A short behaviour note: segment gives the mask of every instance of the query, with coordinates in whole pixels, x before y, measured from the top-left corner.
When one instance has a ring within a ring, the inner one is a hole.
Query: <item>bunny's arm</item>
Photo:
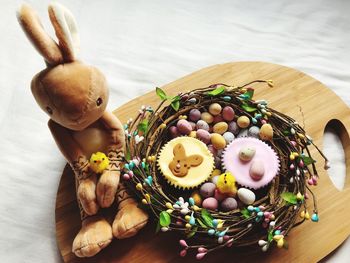
[[[106,130],[108,137],[108,144],[107,153],[109,160],[109,166],[107,170],[105,170],[101,176],[97,185],[97,198],[101,207],[109,207],[113,203],[117,191],[120,178],[120,170],[121,172],[120,164],[124,155],[124,148],[125,144],[124,139],[124,132],[123,127],[118,118],[111,113],[106,110],[100,120],[104,126]]]
[[[87,158],[84,154],[77,142],[73,139],[71,132],[66,128],[51,120],[49,120],[48,125],[53,136],[60,150],[72,168],[75,174],[79,180],[88,178],[93,173],[89,168],[89,162]]]

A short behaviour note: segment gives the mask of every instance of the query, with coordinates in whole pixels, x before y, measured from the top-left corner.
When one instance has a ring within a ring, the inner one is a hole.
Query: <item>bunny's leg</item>
[[[114,237],[121,239],[128,238],[134,236],[142,228],[147,224],[148,219],[148,215],[145,211],[138,207],[138,203],[129,194],[127,189],[122,182],[119,186],[116,197],[119,204],[118,211],[116,215],[112,226],[113,232]]]
[[[73,241],[72,250],[78,257],[90,257],[96,254],[110,243],[113,237],[111,225],[107,220],[100,216],[96,215],[99,206],[98,205],[95,192],[96,188],[96,175],[92,173],[89,168],[89,163],[76,142],[71,135],[69,130],[50,120],[48,124],[58,146],[72,168],[74,172],[75,176],[77,199],[80,211],[83,226]]]

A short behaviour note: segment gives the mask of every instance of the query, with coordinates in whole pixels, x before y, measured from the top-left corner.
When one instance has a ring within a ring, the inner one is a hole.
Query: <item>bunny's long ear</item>
[[[45,60],[47,64],[51,65],[55,65],[63,63],[63,56],[59,47],[55,41],[46,33],[39,19],[39,18],[34,9],[32,9],[28,4],[23,4],[17,11],[17,17],[18,21],[26,35],[33,45],[42,56]]]
[[[71,62],[75,60],[77,55],[79,51],[80,44],[79,37],[76,24],[74,17],[70,11],[62,5],[55,2],[50,4],[48,10],[50,19],[53,26],[55,30],[56,35],[58,39],[60,48],[64,56],[65,62]]]
[[[186,153],[184,148],[182,144],[180,143],[178,143],[178,145],[177,143],[173,149],[174,158],[175,157],[180,158],[182,159],[186,157]]]

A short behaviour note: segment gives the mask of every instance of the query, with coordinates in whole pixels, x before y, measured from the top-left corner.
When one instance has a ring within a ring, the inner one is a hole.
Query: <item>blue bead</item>
[[[209,235],[214,235],[215,234],[215,230],[213,229],[209,229],[208,232]]]
[[[217,227],[218,223],[218,220],[217,219],[213,219],[212,222],[214,227]]]
[[[194,200],[191,196],[189,199],[189,203],[192,207],[195,203]]]
[[[251,212],[254,211],[254,207],[250,205],[250,207],[249,205],[247,209],[249,209],[247,210]]]
[[[273,233],[276,235],[280,235],[281,233],[281,231],[279,230],[277,230]]]
[[[130,170],[129,164],[125,164],[125,166],[124,167],[128,170]]]
[[[231,97],[229,96],[224,96],[223,99],[225,101],[231,101]]]
[[[314,213],[311,218],[312,221],[314,222],[318,222],[319,220],[318,214]]]
[[[192,215],[189,221],[189,224],[194,225],[195,225],[195,219]]]
[[[254,118],[252,118],[252,123],[255,124],[257,123],[257,120]]]
[[[259,207],[255,207],[254,210],[254,211],[258,213],[259,211],[260,213],[260,208]]]
[[[257,216],[261,217],[265,214],[261,211],[257,213]]]

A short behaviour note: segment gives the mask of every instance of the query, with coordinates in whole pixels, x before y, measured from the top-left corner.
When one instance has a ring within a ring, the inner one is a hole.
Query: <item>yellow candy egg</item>
[[[202,202],[202,198],[199,193],[198,191],[194,191],[191,196],[194,200],[195,205],[200,206],[201,206]]]
[[[273,136],[273,129],[271,125],[269,124],[264,124],[263,126],[262,124],[259,134],[260,139],[268,141],[268,140],[272,140]]]
[[[237,125],[241,128],[247,128],[250,124],[250,119],[246,116],[240,116],[237,120]]]
[[[225,122],[220,122],[216,123],[213,127],[213,132],[215,133],[222,134],[226,132],[228,128],[228,124]]]
[[[201,115],[201,120],[202,120],[209,124],[212,123],[214,118],[213,119],[213,115],[212,115],[208,112],[203,112]]]
[[[209,112],[213,115],[215,116],[221,113],[222,109],[221,105],[217,103],[214,103],[210,105],[209,108]]]
[[[211,142],[214,148],[218,150],[224,149],[226,145],[226,142],[223,136],[217,133],[213,133],[211,136]]]

